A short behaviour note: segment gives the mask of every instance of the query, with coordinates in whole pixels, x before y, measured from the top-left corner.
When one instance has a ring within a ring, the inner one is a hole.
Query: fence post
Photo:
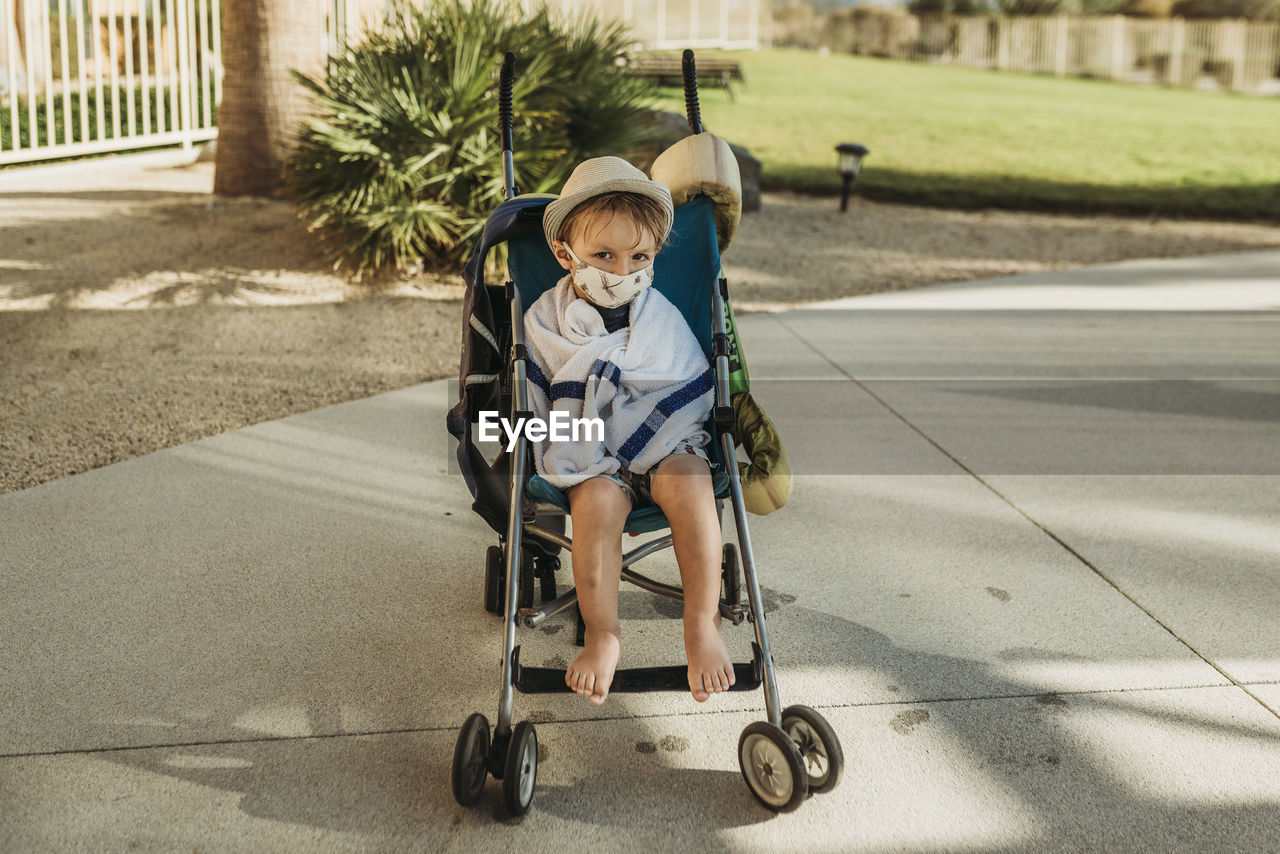
[[[1068,40],[1067,36],[1069,24],[1069,19],[1065,16],[1059,15],[1056,20],[1054,68],[1055,76],[1062,77],[1066,75]]]
[[[181,129],[183,150],[190,150],[193,144],[192,133],[194,127],[191,83],[192,65],[190,53],[191,43],[189,30],[190,18],[188,6],[189,0],[175,0],[178,62],[179,66],[178,71],[179,125]]]
[[[1111,37],[1110,80],[1122,80],[1124,75],[1125,33],[1126,18],[1122,15],[1117,15],[1112,18]]]
[[[1230,90],[1235,91],[1241,91],[1245,89],[1246,79],[1244,66],[1245,62],[1247,41],[1246,34],[1246,22],[1242,19],[1223,22],[1226,27],[1225,47],[1228,49],[1231,63],[1231,77]]]
[[[997,55],[996,59],[997,69],[1001,71],[1007,70],[1009,62],[1009,19],[1001,17],[995,19],[996,23],[996,27]]]
[[[1181,18],[1176,18],[1171,21],[1172,33],[1170,53],[1169,76],[1168,84],[1181,87],[1183,78],[1183,67],[1185,47],[1185,21]]]
[[[15,26],[5,26],[0,34],[5,40],[4,50],[6,63],[5,71],[7,88],[6,96],[9,106],[9,119],[11,127],[11,148],[16,151],[21,147],[20,142],[19,105],[17,79],[17,35]],[[0,12],[6,21],[15,21],[16,13],[12,7],[12,0],[0,0]]]

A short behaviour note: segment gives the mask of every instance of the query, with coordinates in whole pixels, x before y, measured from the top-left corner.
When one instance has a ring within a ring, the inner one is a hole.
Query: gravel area
[[[375,285],[355,285],[332,272],[286,203],[211,197],[212,166],[171,152],[0,172],[0,492],[12,491],[244,426],[453,374],[458,368],[461,278],[423,275]],[[724,261],[738,311],[768,311],[841,296],[1132,259],[1215,253],[1280,246],[1280,228],[1262,225],[936,210],[854,200],[848,214],[838,214],[835,200],[766,193],[763,212],[747,215]]]

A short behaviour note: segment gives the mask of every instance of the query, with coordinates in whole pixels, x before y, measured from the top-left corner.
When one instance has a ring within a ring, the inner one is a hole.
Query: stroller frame
[[[504,801],[511,814],[522,815],[531,804],[537,769],[537,737],[531,722],[513,723],[514,693],[568,692],[563,669],[521,667],[516,624],[532,628],[576,604],[574,588],[546,602],[548,590],[554,595],[555,552],[573,547],[571,538],[536,521],[548,511],[568,515],[560,506],[531,500],[526,490],[532,455],[524,431],[519,431],[511,457],[510,490],[502,549],[490,546],[486,585],[495,587],[495,557],[500,559],[504,637],[499,710],[490,740],[488,722],[480,712],[471,715],[462,728],[455,748],[452,783],[456,800],[466,807],[478,802],[487,773],[503,780]],[[843,753],[833,730],[817,712],[806,706],[782,707],[777,686],[734,444],[735,411],[730,398],[730,357],[734,349],[726,321],[727,281],[721,276],[712,291],[712,349],[716,391],[712,414],[716,443],[726,470],[747,602],[744,606],[733,544],[723,545],[724,596],[719,605],[721,617],[736,625],[746,619],[754,625],[753,661],[734,664],[735,692],[763,687],[767,721],[750,724],[739,739],[739,765],[754,797],[773,811],[793,811],[810,793],[834,789],[843,771]],[[530,418],[523,302],[519,289],[509,280],[505,287],[511,319],[511,413],[516,418]],[[689,690],[685,666],[618,669],[609,692]],[[511,97],[515,57],[507,52],[500,75],[500,106],[505,196],[509,203],[519,194],[514,182]],[[630,568],[641,559],[673,545],[670,532],[622,554],[622,580],[659,595],[683,600],[683,589],[648,578]],[[693,52],[686,50],[683,59],[685,100],[692,134],[702,133]],[[532,573],[521,571],[536,560],[544,572],[542,607],[530,607]],[[724,497],[717,492],[717,517],[723,519]],[[456,409],[451,415],[450,431],[459,434]],[[499,520],[485,516],[497,530]]]

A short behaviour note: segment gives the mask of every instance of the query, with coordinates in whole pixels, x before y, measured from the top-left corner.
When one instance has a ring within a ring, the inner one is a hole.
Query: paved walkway
[[[519,823],[505,819],[495,783],[474,811],[453,804],[447,779],[456,729],[472,710],[496,717],[501,622],[481,610],[483,551],[495,538],[472,512],[443,427],[449,385],[442,381],[272,422],[0,497],[0,850],[386,851],[391,850],[1274,850],[1280,832],[1280,302],[1280,252],[1109,267],[885,295],[741,321],[757,393],[786,436],[801,478],[786,510],[752,521],[784,702],[817,706],[842,737],[848,767],[841,787],[777,818],[752,800],[736,767],[738,733],[763,715],[759,692],[695,704],[683,695],[616,695],[598,712],[573,696],[517,696],[516,717],[536,720],[542,753],[533,811]],[[679,625],[670,606],[629,588],[622,597],[627,665],[679,661]],[[556,665],[574,654],[567,620],[524,633],[524,662]],[[675,575],[669,555],[648,564],[656,575]],[[730,629],[732,650],[745,655],[747,631]]]

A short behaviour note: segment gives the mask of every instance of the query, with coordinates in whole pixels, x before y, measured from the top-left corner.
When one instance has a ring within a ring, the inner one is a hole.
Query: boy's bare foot
[[[720,618],[716,616],[703,618],[686,618],[684,622],[684,639],[688,664],[688,676],[691,693],[696,701],[704,702],[713,694],[727,691],[735,682],[733,667],[720,633]]]
[[[566,684],[578,694],[589,698],[593,704],[600,705],[606,700],[620,656],[620,635],[613,632],[588,629],[584,632],[584,649],[566,671]]]

